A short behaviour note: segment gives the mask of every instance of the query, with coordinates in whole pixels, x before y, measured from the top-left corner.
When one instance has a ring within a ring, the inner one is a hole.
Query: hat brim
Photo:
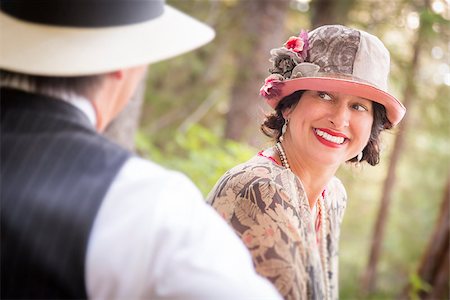
[[[343,93],[367,99],[382,104],[386,109],[387,117],[393,126],[397,125],[401,120],[405,114],[406,110],[402,103],[393,96],[374,86],[366,83],[348,79],[324,77],[304,77],[282,81],[281,92],[279,96],[271,99],[267,99],[268,104],[273,108],[275,108],[280,100],[293,93],[300,90],[305,90],[326,91]]]
[[[0,12],[0,68],[12,71],[35,75],[52,76],[76,76],[98,74],[129,67],[161,61],[192,50],[214,39],[214,31],[208,26],[165,4],[164,13],[159,17],[146,22],[131,25],[101,28],[82,28],[58,27],[26,22]]]

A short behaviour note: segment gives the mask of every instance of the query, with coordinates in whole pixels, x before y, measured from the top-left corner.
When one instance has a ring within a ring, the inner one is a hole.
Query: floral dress
[[[208,201],[233,228],[250,251],[257,272],[271,281],[285,299],[325,299],[327,295],[319,248],[326,249],[325,257],[328,273],[328,294],[331,299],[338,299],[338,243],[341,223],[346,205],[346,192],[341,182],[335,176],[328,184],[324,194],[325,218],[325,239],[316,233],[315,225],[316,217],[311,211],[302,183],[295,174],[266,157],[258,155],[226,172],[218,182],[208,196]],[[319,244],[326,239],[326,248]]]

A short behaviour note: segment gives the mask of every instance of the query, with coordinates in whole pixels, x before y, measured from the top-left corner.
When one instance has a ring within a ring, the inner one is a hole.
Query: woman
[[[236,231],[250,251],[257,271],[271,281],[286,299],[338,299],[338,243],[340,227],[346,204],[346,192],[340,181],[334,176],[339,166],[345,162],[359,163],[366,160],[372,166],[379,162],[379,135],[382,130],[393,128],[405,114],[405,107],[386,91],[389,68],[389,53],[379,39],[365,32],[338,25],[321,26],[310,33],[303,32],[297,37],[292,37],[280,48],[271,50],[273,67],[260,92],[275,112],[267,117],[261,127],[263,132],[274,140],[274,146],[261,152],[249,161],[230,170],[221,178],[208,196],[208,200]]]

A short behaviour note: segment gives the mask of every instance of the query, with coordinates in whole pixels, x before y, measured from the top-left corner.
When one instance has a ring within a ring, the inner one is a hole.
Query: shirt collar
[[[86,98],[80,95],[71,92],[67,92],[49,89],[44,91],[36,92],[36,89],[32,85],[25,81],[21,80],[0,80],[0,86],[6,88],[11,88],[19,90],[30,93],[40,94],[42,95],[60,99],[74,106],[83,112],[89,120],[93,127],[95,128],[97,123],[96,113],[93,104]]]

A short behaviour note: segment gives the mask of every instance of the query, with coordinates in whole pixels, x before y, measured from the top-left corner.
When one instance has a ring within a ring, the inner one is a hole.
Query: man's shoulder
[[[184,193],[185,198],[203,199],[202,198],[201,194],[190,179],[187,176],[180,172],[168,169],[151,161],[135,156],[131,156],[124,164],[117,176],[115,182],[124,187],[134,187],[135,190],[140,190],[143,195],[147,193],[150,195],[163,194],[170,198],[175,198],[176,195],[180,196]]]
[[[168,169],[150,160],[137,156],[131,156],[127,161],[122,170],[123,175],[135,178],[142,178],[149,179],[153,178],[161,180],[169,180],[186,181],[190,181],[185,175],[177,171]]]

